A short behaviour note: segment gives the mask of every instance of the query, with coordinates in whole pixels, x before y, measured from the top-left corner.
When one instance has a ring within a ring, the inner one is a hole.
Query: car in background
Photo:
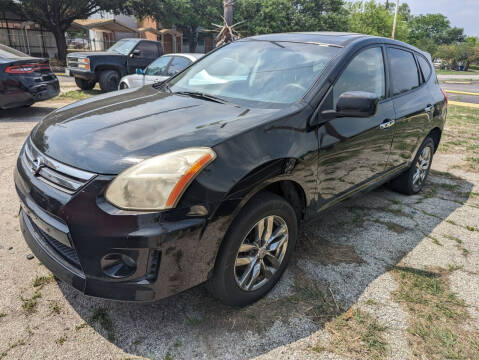
[[[196,53],[176,53],[162,56],[153,62],[144,70],[138,69],[136,74],[124,76],[120,81],[119,89],[133,88],[164,81],[180,72],[197,60],[204,56],[204,54]]]
[[[32,57],[24,53],[4,45],[0,44],[0,109],[5,109],[24,106],[30,106],[35,102],[49,99],[58,95],[60,89],[58,79],[52,71],[48,59]]]
[[[80,52],[70,53],[67,57],[67,67],[65,71],[68,76],[73,76],[78,87],[83,90],[91,90],[98,81],[101,88],[105,92],[117,90],[121,78],[126,75],[133,74],[139,69],[144,69],[153,61],[163,54],[163,50],[161,42],[135,38],[127,38],[118,41],[106,51],[94,52]]]

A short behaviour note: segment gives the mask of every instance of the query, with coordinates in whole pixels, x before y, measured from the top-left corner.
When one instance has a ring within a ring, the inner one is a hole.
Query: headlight
[[[188,148],[182,150],[171,152],[148,159],[137,164],[119,174],[108,187],[105,196],[108,201],[119,208],[131,210],[160,210],[172,208],[176,206],[181,196],[193,179],[211,162],[216,158],[215,152],[209,148]]]
[[[88,69],[90,68],[89,59],[90,58],[78,58],[78,68]]]

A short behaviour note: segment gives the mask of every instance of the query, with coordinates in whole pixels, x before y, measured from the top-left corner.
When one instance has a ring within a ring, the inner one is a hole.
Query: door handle
[[[380,125],[380,129],[386,129],[391,127],[395,124],[395,120],[393,119],[394,120],[390,120],[386,121],[381,124]]]
[[[424,110],[426,111],[424,112],[429,112],[433,110],[433,106],[432,105],[428,105]]]

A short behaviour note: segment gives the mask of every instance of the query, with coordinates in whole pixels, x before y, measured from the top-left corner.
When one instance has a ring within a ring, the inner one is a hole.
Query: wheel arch
[[[442,134],[442,130],[438,127],[434,127],[429,133],[428,136],[429,136],[433,139],[435,147],[434,151],[435,150],[436,152],[439,146]]]
[[[122,70],[120,66],[118,66],[111,64],[102,64],[104,65],[99,65],[95,67],[95,70],[96,78],[99,79],[100,74],[102,71],[109,70],[113,70],[117,72],[120,76],[124,76],[124,72]]]
[[[252,171],[234,186],[225,198],[225,200],[216,210],[212,217],[218,219],[212,221],[220,223],[216,224],[209,223],[204,230],[203,236],[210,237],[209,231],[216,233],[218,227],[222,229],[223,236],[217,240],[216,251],[212,260],[208,278],[211,276],[212,272],[216,265],[217,260],[223,246],[223,241],[232,225],[246,205],[251,201],[253,201],[257,195],[266,191],[271,192],[283,198],[291,204],[295,211],[297,216],[298,224],[301,222],[306,208],[310,202],[310,198],[306,187],[294,172],[294,170],[288,173],[289,165],[296,159],[281,159],[271,161],[258,167]],[[219,215],[225,212],[229,213],[226,221],[220,219]],[[273,173],[276,175],[269,177],[265,176],[265,173]],[[231,200],[235,204],[231,210]]]

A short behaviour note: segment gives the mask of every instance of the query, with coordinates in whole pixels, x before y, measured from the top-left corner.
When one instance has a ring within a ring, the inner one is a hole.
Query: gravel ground
[[[243,359],[257,357],[261,359],[327,359],[360,358],[352,354],[344,358],[328,348],[317,348],[318,343],[327,346],[332,334],[325,324],[343,314],[351,307],[360,309],[370,314],[384,325],[389,357],[393,359],[407,359],[413,357],[406,333],[410,316],[404,307],[394,301],[391,294],[399,287],[389,269],[397,264],[417,269],[449,268],[451,289],[463,299],[470,314],[473,331],[479,331],[479,174],[455,168],[454,164],[461,161],[462,154],[436,154],[432,167],[435,172],[430,177],[423,194],[408,197],[395,193],[384,187],[344,203],[303,227],[294,260],[280,282],[268,297],[249,307],[241,309],[227,308],[211,298],[202,286],[187,291],[174,297],[150,304],[121,303],[86,297],[64,284],[53,281],[48,271],[37,259],[27,260],[29,250],[20,233],[17,216],[19,205],[14,189],[12,174],[18,152],[26,136],[41,117],[66,101],[52,101],[27,109],[0,112],[0,195],[3,200],[0,205],[0,222],[4,231],[0,234],[0,330],[0,359],[134,359],[141,358],[164,359]],[[319,303],[331,306],[316,310]]]

